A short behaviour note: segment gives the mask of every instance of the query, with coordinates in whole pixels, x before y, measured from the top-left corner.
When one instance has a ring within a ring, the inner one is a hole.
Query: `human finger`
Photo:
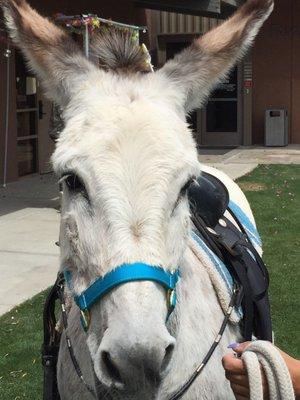
[[[232,349],[232,350],[238,354],[242,354],[247,348],[251,343],[249,340],[248,342],[238,343],[236,343],[236,342],[229,345],[228,348]]]
[[[232,355],[225,355],[222,359],[223,368],[230,373],[235,374],[242,375],[246,375],[247,373],[242,360],[237,358]]]
[[[238,384],[245,387],[249,387],[249,382],[248,377],[247,375],[243,375],[233,374],[227,371],[226,371],[225,375],[226,377],[230,382]]]
[[[249,387],[248,388],[240,385],[239,384],[231,383],[231,386],[232,390],[237,397],[237,395],[242,396],[246,397],[244,398],[249,398],[250,394]]]

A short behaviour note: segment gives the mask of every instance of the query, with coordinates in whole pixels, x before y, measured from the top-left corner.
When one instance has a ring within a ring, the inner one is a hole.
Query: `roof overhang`
[[[244,2],[243,0],[133,0],[135,5],[145,8],[152,9],[160,10],[185,14],[204,16],[215,17],[220,18],[224,18],[231,14],[240,4]]]
[[[226,18],[232,14],[236,9],[244,3],[245,3],[246,0],[222,0],[221,3],[221,9],[220,18]]]

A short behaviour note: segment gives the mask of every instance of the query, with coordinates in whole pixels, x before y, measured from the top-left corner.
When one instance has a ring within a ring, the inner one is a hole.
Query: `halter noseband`
[[[99,278],[79,295],[74,295],[74,299],[81,312],[81,321],[84,329],[87,330],[89,325],[89,311],[91,307],[110,291],[121,284],[137,281],[150,281],[157,282],[167,290],[168,298],[168,316],[171,314],[175,307],[176,303],[176,294],[175,290],[179,277],[179,269],[178,269],[172,273],[158,266],[154,266],[140,262],[129,264],[124,264],[118,267],[104,276]],[[71,272],[65,268],[64,273],[65,279],[69,287],[72,288],[71,278],[72,280]]]

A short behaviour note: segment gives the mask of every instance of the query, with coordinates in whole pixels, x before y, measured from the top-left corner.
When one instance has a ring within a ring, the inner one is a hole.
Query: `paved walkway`
[[[59,222],[59,214],[56,209],[59,205],[59,199],[57,186],[53,175],[47,175],[27,178],[8,185],[4,188],[0,188],[0,305],[0,315],[8,311],[15,306],[46,288],[54,281],[57,271],[59,256],[58,248],[54,243],[58,240]]]
[[[202,163],[212,165],[228,174],[232,179],[236,179],[250,172],[260,164],[300,164],[300,145],[289,145],[291,146],[277,148],[255,147],[247,147],[237,148],[224,153],[224,150],[220,150],[219,153],[215,150],[200,149],[200,153],[199,158]]]
[[[59,194],[55,178],[51,175],[30,177],[8,185],[5,189],[0,187],[0,315],[54,283],[59,261],[59,252],[54,243],[58,240],[59,230],[59,214],[57,210],[59,206]],[[199,160],[203,163],[212,165],[222,170],[234,179],[251,171],[259,164],[265,163],[270,164],[300,164],[300,146],[290,146],[286,148],[240,148],[228,151],[220,150],[200,150]]]

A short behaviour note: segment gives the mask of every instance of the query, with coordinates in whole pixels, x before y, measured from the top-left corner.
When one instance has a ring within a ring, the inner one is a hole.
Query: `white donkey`
[[[68,317],[68,333],[73,343],[75,354],[86,380],[95,390],[100,398],[142,400],[153,399],[166,400],[187,380],[206,353],[214,340],[224,316],[206,268],[207,258],[196,256],[190,245],[191,224],[188,203],[184,188],[189,180],[201,173],[196,147],[185,118],[188,113],[201,106],[211,91],[250,47],[256,34],[273,9],[273,0],[248,0],[230,19],[198,39],[189,47],[155,73],[145,73],[145,58],[138,45],[125,35],[114,33],[111,37],[103,35],[94,43],[94,51],[100,60],[100,66],[88,61],[77,46],[64,31],[42,17],[23,0],[1,0],[11,37],[24,53],[31,67],[43,82],[49,97],[63,108],[66,126],[59,139],[53,158],[54,169],[64,183],[60,239],[61,249],[61,269],[68,268],[72,275],[73,293],[79,294],[98,278],[126,263],[142,262],[146,264],[160,266],[169,272],[180,266],[181,275],[177,287],[178,303],[167,323],[166,291],[160,284],[148,281],[132,282],[117,287],[92,306],[89,330],[85,333],[80,325],[78,308],[72,301]],[[184,399],[232,399],[233,395],[222,370],[221,360],[229,343],[241,337],[237,326],[229,325],[217,350],[200,376],[185,395]],[[58,374],[59,391],[62,399],[93,399],[92,395],[78,378],[71,362],[63,333],[59,357]],[[231,197],[254,223],[250,207],[237,185],[224,175],[214,171],[228,187]]]

